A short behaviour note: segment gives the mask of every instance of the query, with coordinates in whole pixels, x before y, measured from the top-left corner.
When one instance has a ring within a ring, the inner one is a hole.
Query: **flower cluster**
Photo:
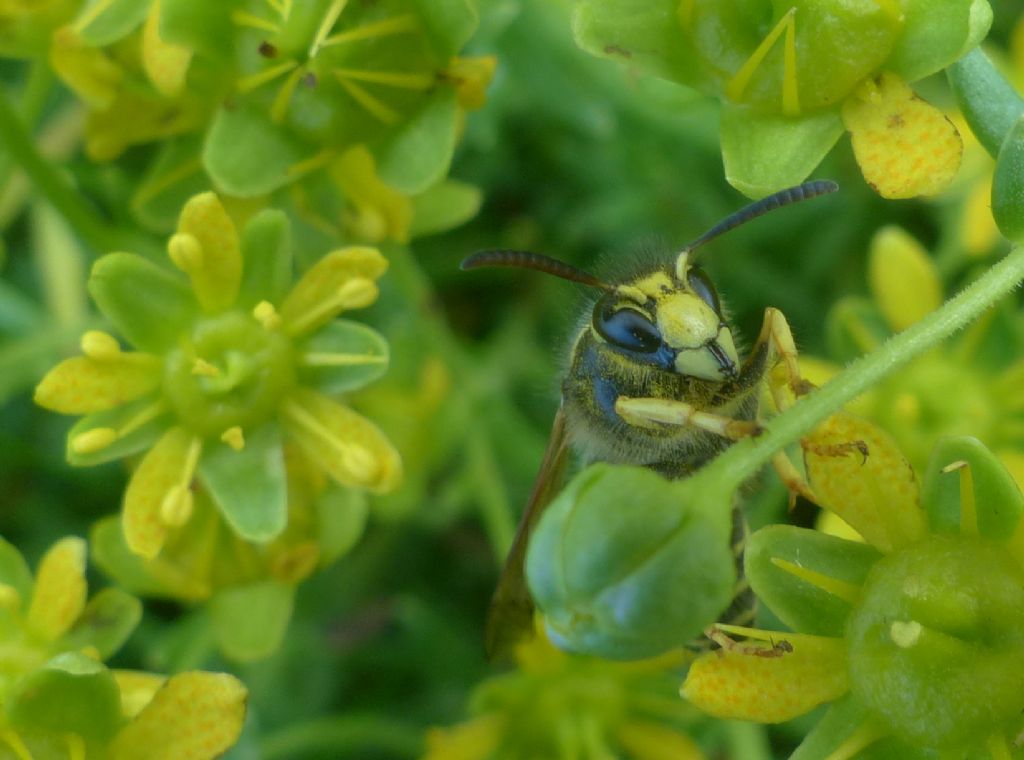
[[[852,4],[839,0],[817,3],[662,1],[638,4],[633,0],[582,0],[577,7],[574,30],[579,44],[592,53],[618,60],[723,99],[721,135],[723,157],[728,181],[747,195],[760,196],[804,180],[846,130],[866,180],[884,197],[897,198],[936,194],[950,183],[959,165],[962,146],[958,132],[940,111],[918,98],[908,85],[947,66],[977,44],[986,34],[993,15],[985,0],[954,0],[942,14],[931,12],[931,3],[913,0]]]
[[[890,437],[868,422],[844,413],[832,417],[802,442],[809,481],[821,504],[850,524],[867,540],[867,545],[788,526],[772,526],[756,532],[749,541],[746,568],[753,589],[795,633],[718,626],[716,635],[723,648],[702,656],[693,664],[682,690],[689,700],[713,715],[766,722],[786,721],[830,701],[833,706],[796,752],[799,758],[849,757],[869,746],[866,757],[895,752],[918,758],[923,750],[990,753],[994,757],[1010,757],[1010,745],[1024,728],[1021,658],[1024,641],[1024,558],[1021,525],[1024,498],[1008,473],[975,438],[945,438],[934,449],[922,486]]]
[[[1024,440],[1021,428],[1024,417],[1015,391],[1024,372],[1024,362],[1019,358],[1024,345],[1021,316],[1010,302],[1002,302],[958,337],[910,362],[905,368],[881,381],[851,405],[850,409],[875,421],[892,434],[914,467],[924,468],[934,442],[943,436],[971,434],[983,441],[1024,484]],[[874,235],[869,251],[868,280],[872,300],[849,296],[835,304],[827,319],[828,338],[833,357],[846,362],[872,351],[893,334],[912,326],[942,305],[943,286],[932,258],[914,238],[898,227],[884,227]],[[804,368],[815,382],[822,383],[839,372],[838,367],[828,362],[804,360]]]
[[[54,544],[42,558],[34,578],[20,554],[7,542],[0,539],[0,661],[3,670],[0,685],[0,751],[19,760],[47,757],[183,760],[213,760],[234,743],[242,730],[247,692],[241,683],[231,675],[200,672],[183,672],[169,678],[150,673],[109,669],[101,662],[118,650],[140,620],[142,607],[136,599],[117,589],[106,589],[87,600],[84,540],[65,537]]]
[[[343,311],[365,307],[377,297],[376,282],[387,263],[374,248],[346,248],[327,254],[289,290],[292,275],[286,221],[279,213],[265,212],[251,219],[240,237],[217,197],[208,193],[194,197],[183,209],[176,234],[169,240],[168,253],[179,274],[136,254],[112,253],[97,261],[88,286],[100,309],[140,351],[125,352],[110,334],[90,330],[82,339],[83,356],[63,361],[35,389],[38,404],[62,413],[86,415],[68,433],[68,460],[85,466],[144,452],[124,495],[123,525],[128,546],[143,557],[156,557],[172,530],[187,525],[194,509],[193,482],[197,478],[232,529],[244,539],[266,543],[281,534],[287,523],[287,491],[284,446],[288,442],[339,484],[385,492],[400,478],[399,456],[373,423],[327,396],[351,390],[379,376],[388,361],[386,343],[373,329],[335,317]]]
[[[497,753],[509,760],[528,760],[533,758],[624,757],[634,760],[701,760],[705,757],[694,741],[682,730],[688,716],[688,708],[674,697],[671,685],[686,657],[677,652],[657,658],[621,663],[561,652],[549,643],[540,626],[536,637],[516,648],[517,670],[491,679],[478,686],[472,698],[473,719],[450,728],[435,728],[428,733],[425,760],[487,760]]]

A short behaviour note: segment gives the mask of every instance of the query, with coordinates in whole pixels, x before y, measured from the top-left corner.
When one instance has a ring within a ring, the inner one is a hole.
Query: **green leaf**
[[[89,291],[99,308],[111,321],[119,332],[134,346],[145,351],[160,353],[177,344],[181,335],[187,332],[196,313],[196,302],[184,277],[138,255],[130,253],[111,253],[100,258],[93,266],[88,284]]]
[[[997,540],[1006,540],[1013,534],[1024,509],[1024,499],[1014,479],[995,455],[990,452],[981,441],[971,436],[941,438],[932,450],[922,489],[922,499],[932,530],[937,533],[958,534],[963,532],[962,521],[963,517],[961,497],[964,477],[969,477],[972,487],[977,531],[981,536]],[[959,462],[965,462],[970,469],[955,469],[943,473],[945,467]]]
[[[456,96],[453,88],[439,88],[416,113],[403,123],[399,130],[374,149],[378,163],[378,171],[381,179],[399,191],[409,194],[419,193],[443,179],[450,166],[456,140],[458,110]]]
[[[266,542],[276,538],[284,529],[287,522],[287,497],[286,478],[280,428],[275,422],[268,422],[251,431],[245,431],[245,446],[239,452],[223,442],[208,443],[204,449],[199,466],[199,475],[224,518],[239,536],[249,541]]]
[[[210,600],[209,609],[217,642],[225,656],[243,662],[258,660],[273,654],[279,647],[289,623],[292,614],[294,593],[293,587],[271,580],[223,589]]]
[[[18,592],[23,604],[29,603],[34,582],[32,574],[20,552],[10,543],[0,537],[0,583],[12,587]]]
[[[781,560],[850,585],[859,586],[881,554],[867,544],[849,541],[810,530],[776,524],[758,530],[748,539],[745,557],[745,572],[755,593],[784,623],[796,631],[818,635],[841,636],[851,609],[850,603],[787,571],[775,562]]]
[[[1008,133],[998,154],[992,185],[992,211],[994,219],[1002,234],[1015,244],[1024,244],[1024,115],[1014,125]]]
[[[203,170],[201,158],[201,142],[197,136],[188,136],[179,139],[166,141],[161,144],[156,157],[135,189],[130,202],[133,214],[145,227],[157,232],[168,233],[175,229],[181,209],[191,197],[209,189],[209,180]]]
[[[445,180],[412,198],[413,208],[413,217],[409,235],[414,238],[446,231],[456,227],[473,218],[479,210],[482,200],[482,191],[473,185],[455,180]]]
[[[361,388],[382,376],[387,370],[389,359],[389,347],[387,342],[377,331],[358,322],[344,319],[337,319],[323,327],[299,348],[302,368],[300,375],[302,383],[316,388],[324,394],[331,396]]]
[[[824,760],[835,755],[839,749],[865,727],[871,716],[867,708],[853,696],[849,695],[831,705],[825,715],[805,737],[795,752],[791,755],[790,760]],[[912,747],[891,737],[887,737],[856,753],[857,760],[932,760],[935,756],[927,750]]]
[[[457,54],[470,38],[475,30],[478,22],[478,15],[474,6],[467,0],[411,0],[410,5],[415,9],[421,20],[423,32],[428,40],[433,53],[438,62],[444,63]]]
[[[362,537],[367,523],[369,512],[369,503],[364,491],[333,485],[315,501],[315,534],[320,550],[320,565],[326,567],[348,552]]]
[[[309,157],[311,153],[281,127],[272,123],[267,114],[256,107],[237,104],[231,108],[221,108],[214,118],[203,151],[204,166],[218,189],[226,194],[246,198],[266,194],[293,181],[289,168]]]
[[[90,0],[82,10],[72,25],[86,44],[96,47],[106,46],[126,36],[143,22],[151,4],[151,0]]]
[[[105,660],[117,652],[139,623],[142,615],[142,607],[139,600],[118,588],[105,588],[91,598],[84,610],[68,633],[64,637],[61,643],[70,649],[80,649],[87,646],[95,647],[99,651],[101,659]]]
[[[902,4],[904,34],[899,37],[893,50],[885,65],[885,69],[898,75],[907,82],[917,81],[948,66],[981,41],[987,33],[992,21],[992,12],[986,0],[946,0],[938,4],[932,0],[905,0]]]
[[[722,154],[727,181],[739,191],[752,198],[757,198],[800,183],[810,175],[844,132],[844,128],[838,112],[834,110],[798,118],[788,118],[757,113],[742,106],[725,105],[722,112],[721,127]]]
[[[544,612],[549,636],[562,648],[614,659],[630,659],[651,656],[682,645],[696,637],[726,609],[735,592],[736,570],[730,542],[733,495],[720,485],[698,475],[674,483],[645,468],[595,464],[580,473],[552,503],[541,518],[529,546],[526,564],[527,578],[538,607]]]
[[[104,666],[86,655],[76,652],[66,652],[55,657],[14,684],[10,693],[5,696],[5,709],[11,724],[16,730],[24,730],[78,734],[88,740],[105,741],[113,735],[122,720],[120,693],[112,673]]]
[[[577,45],[594,55],[628,63],[630,68],[662,78],[712,91],[716,87],[700,64],[690,35],[683,34],[678,22],[679,3],[669,0],[581,0],[576,3],[573,19],[573,32]]]
[[[239,29],[231,21],[231,12],[242,4],[242,0],[218,0],[214,2],[195,2],[191,0],[161,0],[161,17],[160,30],[161,36],[166,42],[185,46],[218,62],[225,62],[234,58],[234,44]]]
[[[116,431],[124,429],[130,424],[138,420],[141,415],[158,403],[155,396],[151,395],[118,407],[84,416],[73,425],[67,436],[66,459],[73,466],[85,467],[122,459],[150,448],[169,426],[166,413],[162,413],[120,437],[112,444],[93,452],[79,453],[73,449],[72,443],[80,434],[99,428],[110,428]]]
[[[998,71],[981,49],[975,49],[948,68],[947,75],[956,101],[972,131],[991,156],[996,157],[1009,132],[1024,114],[1024,100],[1015,89]]]
[[[292,282],[293,274],[293,261],[289,221],[287,215],[276,209],[264,209],[247,222],[242,234],[241,245],[243,260],[243,271],[238,303],[241,308],[249,308],[264,300],[274,304],[280,304]]]

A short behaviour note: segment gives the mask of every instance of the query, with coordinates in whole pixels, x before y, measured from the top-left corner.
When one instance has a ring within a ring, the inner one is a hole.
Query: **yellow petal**
[[[127,545],[133,552],[151,560],[159,553],[166,539],[169,527],[162,518],[162,508],[168,494],[176,493],[179,486],[190,483],[194,470],[198,441],[183,429],[175,427],[167,431],[144,457],[130,479],[125,493],[123,515],[123,527]]]
[[[167,680],[167,676],[140,671],[122,670],[113,670],[112,672],[120,692],[122,711],[126,718],[134,718],[153,698],[156,693]]]
[[[86,45],[71,27],[67,26],[56,30],[53,35],[50,50],[50,61],[54,70],[68,86],[86,103],[93,108],[100,109],[108,107],[115,99],[123,77],[121,68],[99,49]]]
[[[866,82],[842,106],[842,118],[851,135],[855,156],[867,182],[882,196],[888,198],[908,198],[920,195],[933,195],[948,187],[959,167],[963,150],[961,138],[955,127],[942,112],[916,96],[910,88],[895,75],[885,73],[875,80]]]
[[[505,725],[504,717],[497,715],[484,715],[449,728],[432,728],[427,731],[425,739],[427,752],[421,760],[489,760],[499,745]]]
[[[938,273],[926,250],[909,234],[897,226],[889,225],[879,230],[872,239],[869,256],[868,278],[870,287],[876,301],[894,331],[898,332],[915,323],[942,304],[942,288]]]
[[[37,571],[31,604],[28,611],[27,620],[33,631],[50,641],[56,640],[68,630],[81,614],[86,604],[87,590],[85,577],[86,561],[86,542],[78,537],[69,537],[60,540],[51,547],[44,556]]]
[[[60,363],[47,374],[35,389],[34,401],[42,407],[65,414],[84,414],[111,409],[138,398],[156,389],[161,381],[161,360],[151,354],[122,352],[109,358],[99,359],[83,356],[70,358]]]
[[[716,650],[701,656],[692,665],[682,688],[682,695],[706,713],[721,718],[748,720],[766,723],[778,723],[803,715],[818,705],[837,699],[848,690],[845,648],[842,640],[801,634],[760,632],[767,643],[738,642],[733,649]],[[785,651],[779,644],[787,642],[792,651]]]
[[[1001,238],[993,217],[991,204],[992,176],[991,173],[972,187],[963,204],[962,221],[962,239],[965,252],[972,256],[981,256],[987,254]]]
[[[819,515],[816,521],[815,528],[820,532],[825,534],[839,537],[851,541],[864,542],[863,537],[841,518],[833,512],[826,510],[822,510]],[[801,361],[801,370],[803,365]]]
[[[221,755],[237,741],[245,717],[247,692],[242,683],[232,675],[200,672],[187,672],[172,676],[155,694],[152,700],[135,718],[118,733],[111,744],[110,760],[211,760]]]
[[[190,50],[184,47],[168,43],[161,39],[159,31],[160,17],[160,0],[153,0],[143,29],[142,48],[142,62],[147,75],[155,87],[161,94],[171,97],[178,95],[183,89],[192,54]]]
[[[354,281],[375,281],[387,270],[388,263],[377,249],[369,247],[350,247],[330,252],[309,269],[289,293],[280,309],[280,317],[291,335],[301,335],[309,333],[330,321],[346,307],[346,300],[338,296],[345,286]]]
[[[413,214],[412,203],[409,198],[381,181],[377,174],[374,158],[365,146],[358,145],[344,152],[332,166],[330,172],[344,194],[348,205],[345,214],[345,226],[354,238],[371,242],[379,242],[387,239],[407,243]]]
[[[312,461],[318,465],[331,477],[343,485],[361,487],[376,492],[387,492],[396,487],[401,479],[401,460],[397,452],[378,427],[361,415],[314,391],[300,389],[286,402],[284,417],[287,431]]]
[[[113,160],[129,146],[167,138],[185,133],[197,128],[206,117],[198,100],[182,98],[171,100],[148,90],[125,88],[118,92],[117,96],[105,109],[90,112],[85,131],[85,146],[88,157],[97,162]]]
[[[652,722],[631,721],[621,726],[618,731],[619,742],[631,760],[702,760],[705,756],[698,746],[690,737],[664,725]]]
[[[808,480],[822,507],[834,512],[875,547],[886,553],[912,542],[925,532],[924,516],[919,504],[919,490],[913,470],[892,439],[882,430],[866,420],[841,412],[830,417],[802,440]]]
[[[242,275],[242,260],[237,232],[234,225],[217,196],[210,191],[192,197],[182,209],[176,234],[171,239],[168,247],[172,260],[189,275],[196,297],[205,312],[214,312],[231,306],[237,297]],[[185,257],[178,256],[180,252],[188,253]]]

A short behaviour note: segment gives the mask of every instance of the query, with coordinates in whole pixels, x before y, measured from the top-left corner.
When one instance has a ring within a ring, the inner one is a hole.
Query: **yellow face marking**
[[[667,295],[656,296],[657,310],[657,326],[666,344],[675,349],[686,349],[699,347],[714,339],[719,332],[720,318],[702,299],[690,293],[676,291]]]

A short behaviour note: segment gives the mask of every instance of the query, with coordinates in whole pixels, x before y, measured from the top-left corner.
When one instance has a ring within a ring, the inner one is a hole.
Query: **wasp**
[[[670,479],[687,477],[737,440],[759,432],[761,390],[773,367],[781,364],[787,383],[767,383],[779,408],[810,387],[800,379],[795,343],[785,316],[776,308],[766,308],[759,336],[741,360],[729,321],[712,281],[695,260],[698,249],[728,231],[774,209],[838,190],[835,182],[818,180],[783,190],[744,207],[711,228],[666,262],[649,266],[625,282],[609,283],[566,263],[538,253],[514,250],[484,250],[467,257],[460,266],[465,270],[486,267],[530,268],[598,290],[588,318],[573,340],[569,365],[561,386],[561,399],[542,464],[491,602],[486,629],[486,649],[492,659],[504,653],[533,628],[534,607],[524,578],[524,562],[529,538],[542,513],[563,485],[573,449],[583,464],[599,461],[645,466]],[[752,616],[754,599],[742,575],[742,550],[747,528],[738,505],[733,511],[733,549],[737,559],[738,593],[721,619],[741,624]],[[802,482],[782,453],[774,463],[791,491],[803,492]]]

